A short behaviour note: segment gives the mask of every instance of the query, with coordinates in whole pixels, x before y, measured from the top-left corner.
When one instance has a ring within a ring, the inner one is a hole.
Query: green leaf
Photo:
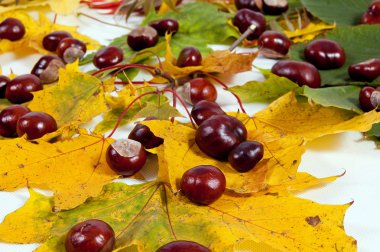
[[[135,116],[135,118],[145,118],[151,116],[153,116],[161,120],[166,120],[171,117],[183,117],[183,115],[175,108],[170,105],[169,101],[165,101],[167,102],[156,103],[158,102],[154,103],[148,102],[146,106],[138,112]]]
[[[237,30],[228,23],[228,19],[232,18],[232,14],[226,13],[218,11],[218,6],[204,2],[195,2],[186,4],[179,8],[178,8],[176,12],[168,12],[162,15],[158,15],[157,13],[150,13],[143,22],[143,24],[147,24],[151,21],[163,18],[175,18],[179,23],[179,30],[172,38],[172,42],[171,44],[174,55],[177,56],[182,48],[188,46],[195,46],[203,53],[210,50],[206,48],[208,44],[219,44],[228,42],[228,39],[233,38],[237,38],[241,35]]]
[[[177,240],[184,240],[193,241],[208,247],[212,251],[237,251],[234,246],[245,241],[255,248],[266,248],[259,251],[305,251],[310,250],[317,251],[323,246],[333,251],[336,247],[341,251],[355,251],[355,240],[345,234],[342,225],[345,212],[350,204],[337,206],[331,205],[321,205],[308,200],[297,198],[285,192],[277,193],[263,193],[256,196],[236,196],[225,194],[219,200],[208,206],[199,206],[192,203],[179,193],[175,193],[165,183],[151,182],[143,184],[130,186],[120,183],[107,184],[100,195],[89,199],[83,204],[73,209],[59,212],[52,212],[52,199],[31,190],[31,196],[23,207],[8,215],[0,226],[0,242],[26,243],[39,242],[43,244],[35,251],[64,252],[66,236],[71,227],[80,222],[91,219],[103,220],[113,228],[116,238],[115,251],[130,251],[138,246],[138,251],[154,252],[162,245]],[[317,228],[307,220],[318,217]]]
[[[236,86],[229,88],[229,90],[239,96],[242,102],[269,102],[273,101],[284,94],[288,93],[289,91],[299,87],[297,84],[288,79],[284,77],[280,77],[271,73],[267,73],[267,78],[264,82],[252,81],[248,82],[241,86]]]
[[[375,137],[380,137],[380,123],[377,123],[373,125],[371,130],[366,133],[367,136],[372,137],[372,136]]]
[[[301,95],[305,96],[315,103],[327,107],[334,107],[343,109],[353,111],[359,114],[363,113],[360,108],[358,100],[360,88],[355,86],[345,86],[333,87],[314,89],[304,86],[303,91]]]
[[[344,26],[355,25],[360,23],[360,19],[362,15],[367,9],[371,1],[367,0],[301,0],[303,4],[306,8],[312,15],[317,17],[323,21],[331,24],[336,23],[339,27],[340,25]]]
[[[339,43],[344,48],[346,56],[346,62],[341,68],[329,70],[320,70],[323,85],[337,85],[356,84],[358,83],[349,79],[348,71],[348,67],[352,64],[358,63],[375,57],[379,57],[380,53],[380,48],[378,44],[380,40],[380,25],[362,25],[354,27],[340,27],[326,34],[323,38],[331,39]],[[291,59],[298,60],[304,60],[303,54],[306,44],[299,44],[291,47],[289,54]],[[378,80],[370,84],[372,85],[380,85],[380,81]]]

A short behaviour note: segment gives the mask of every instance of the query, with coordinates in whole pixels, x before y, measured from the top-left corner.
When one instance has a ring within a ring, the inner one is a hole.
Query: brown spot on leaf
[[[19,164],[18,167],[20,168],[24,168],[24,165],[23,164]]]
[[[319,224],[321,220],[320,220],[319,216],[316,216],[312,217],[307,217],[305,220],[308,224],[314,227],[318,225]]]

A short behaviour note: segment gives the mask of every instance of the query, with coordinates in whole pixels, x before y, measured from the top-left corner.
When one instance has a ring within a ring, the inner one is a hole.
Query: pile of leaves
[[[189,3],[163,13],[149,12],[142,24],[161,17],[173,17],[179,21],[181,29],[174,37],[167,36],[149,51],[165,58],[163,62],[150,64],[151,57],[133,52],[125,43],[126,35],[117,38],[110,44],[119,46],[124,50],[125,65],[149,66],[152,82],[163,84],[164,88],[146,84],[136,85],[133,80],[136,72],[126,71],[117,76],[124,76],[124,87],[115,87],[115,79],[106,72],[83,73],[76,62],[59,71],[59,81],[34,94],[34,99],[27,105],[31,110],[48,112],[56,119],[59,130],[32,142],[24,138],[0,139],[0,190],[11,191],[25,187],[29,187],[30,197],[24,206],[7,216],[0,226],[0,241],[12,243],[43,243],[36,251],[64,251],[64,242],[67,232],[74,224],[89,219],[101,219],[110,224],[115,231],[117,240],[116,251],[154,251],[162,245],[175,240],[191,240],[207,246],[213,251],[274,251],[319,250],[356,251],[356,240],[344,232],[343,219],[350,202],[343,205],[324,205],[297,197],[293,194],[333,181],[339,177],[317,178],[298,170],[307,143],[322,136],[348,131],[368,132],[380,119],[380,114],[375,111],[363,113],[358,104],[358,94],[362,83],[353,83],[342,69],[321,71],[324,88],[314,89],[299,86],[288,79],[271,74],[266,70],[262,70],[266,80],[262,82],[253,81],[231,88],[224,86],[243,102],[269,102],[268,107],[254,114],[245,114],[243,108],[229,113],[246,125],[249,140],[259,141],[265,146],[264,157],[252,171],[240,173],[233,169],[228,162],[212,159],[202,152],[195,143],[195,126],[177,121],[173,118],[183,116],[164,94],[173,92],[171,80],[176,80],[199,72],[215,77],[219,74],[230,75],[251,70],[256,53],[235,53],[228,51],[211,51],[207,44],[229,43],[241,35],[229,22],[234,10],[226,2],[214,1],[218,4],[203,2]],[[312,39],[323,31],[323,36],[336,40],[345,48],[348,65],[380,54],[380,48],[372,47],[378,40],[380,26],[355,26],[358,14],[357,8],[349,8],[345,16],[333,14],[334,4],[345,4],[325,0],[311,1],[292,1],[291,12],[303,5],[314,16],[307,25],[286,32],[297,41]],[[105,150],[115,140],[111,138],[118,128],[140,118],[156,116],[158,120],[144,121],[154,134],[164,139],[164,144],[152,150],[145,168],[149,170],[158,169],[158,176],[152,181],[146,182],[141,173],[134,175],[142,184],[132,185],[112,182],[120,176],[107,166]],[[224,172],[227,182],[227,190],[220,199],[208,206],[198,206],[186,199],[179,191],[178,182],[186,170],[197,165],[214,165]],[[38,22],[22,12],[17,12],[27,25],[27,36],[18,42],[1,41],[1,52],[31,47],[42,53],[41,39],[48,31],[71,28],[50,23],[42,13]],[[172,64],[180,50],[188,45],[197,46],[205,57],[201,66],[180,68]],[[290,59],[300,59],[305,44],[299,43],[291,48]],[[103,118],[90,133],[84,126],[100,114]],[[276,27],[286,30],[284,18],[268,17]],[[51,189],[53,196],[44,196],[31,188]],[[94,40],[83,37],[94,49],[100,47]],[[380,136],[380,128],[377,123],[372,130],[373,135]],[[232,12],[219,12],[220,5]],[[90,62],[91,54],[80,63]],[[365,9],[369,1],[361,1]],[[2,18],[9,16],[10,12],[4,12]],[[371,85],[379,84],[376,79]]]

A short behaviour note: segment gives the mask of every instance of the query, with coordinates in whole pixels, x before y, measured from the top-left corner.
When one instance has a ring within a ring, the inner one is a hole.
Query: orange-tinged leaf
[[[42,140],[30,141],[23,138],[19,138],[1,141],[0,152],[1,160],[0,173],[1,179],[0,190],[12,191],[27,186],[49,189],[54,191],[55,209],[66,209],[74,207],[84,202],[88,197],[95,196],[101,191],[102,186],[118,176],[111,170],[106,162],[104,153],[110,143],[101,137],[83,134],[72,139],[54,143],[49,143]]]
[[[8,215],[0,226],[0,241],[26,243],[21,237],[31,237],[35,236],[35,240],[44,240],[44,244],[36,251],[63,251],[65,237],[67,232],[74,224],[87,219],[101,219],[110,224],[114,230],[117,238],[116,251],[130,251],[131,247],[139,251],[156,251],[158,247],[174,240],[188,240],[197,242],[208,247],[213,251],[238,251],[233,247],[246,246],[246,252],[253,252],[260,248],[265,248],[269,251],[320,251],[322,247],[324,251],[356,251],[356,242],[353,238],[346,235],[343,229],[343,218],[346,210],[351,204],[339,205],[323,205],[307,200],[297,198],[284,192],[278,194],[271,193],[254,196],[240,196],[224,194],[219,200],[208,206],[198,206],[190,202],[180,194],[175,194],[165,185],[155,182],[131,186],[119,183],[107,184],[102,193],[97,197],[90,199],[82,205],[72,210],[60,212],[51,212],[46,205],[52,204],[50,198],[34,193],[24,207],[13,214]],[[40,223],[46,229],[37,234],[35,227],[29,223]],[[22,227],[17,223],[25,221],[20,212],[28,212],[26,227]],[[3,236],[7,231],[9,235]]]
[[[103,82],[97,78],[85,73],[80,72],[77,63],[66,65],[66,69],[59,69],[59,80],[57,84],[53,85],[45,85],[43,90],[34,93],[34,98],[28,106],[33,111],[43,111],[53,116],[57,122],[59,127],[66,126],[76,126],[91,121],[96,116],[109,110],[105,96],[105,93],[114,90],[114,81],[112,78]]]
[[[227,50],[214,51],[202,60],[202,65],[199,66],[181,67],[176,66],[176,60],[174,56],[170,47],[170,35],[166,35],[166,43],[165,61],[160,64],[161,70],[170,74],[174,78],[178,78],[186,76],[194,72],[200,71],[210,73],[221,73],[231,74],[248,71],[252,69],[252,62],[257,54],[255,53],[243,53],[245,54],[231,52]],[[164,83],[168,81],[160,77],[156,77],[151,81],[158,83]]]
[[[72,34],[76,38],[82,40],[86,45],[88,50],[93,50],[99,48],[100,44],[94,40],[86,36],[80,34],[76,32],[76,27],[69,26],[57,24],[52,24],[48,18],[44,14],[40,13],[39,16],[39,20],[34,20],[30,15],[22,11],[18,11],[14,12],[13,11],[0,14],[0,20],[10,17],[17,18],[24,24],[26,32],[23,38],[17,41],[10,41],[3,38],[0,42],[0,53],[19,50],[24,49],[33,50],[40,53],[45,54],[51,53],[43,48],[42,44],[42,40],[45,35],[53,31],[63,30],[67,31]]]

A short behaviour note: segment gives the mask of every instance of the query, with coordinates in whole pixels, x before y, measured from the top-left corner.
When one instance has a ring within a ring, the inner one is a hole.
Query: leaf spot
[[[313,217],[307,217],[305,220],[308,224],[314,227],[318,225],[321,221],[319,217],[320,216],[315,216]]]

